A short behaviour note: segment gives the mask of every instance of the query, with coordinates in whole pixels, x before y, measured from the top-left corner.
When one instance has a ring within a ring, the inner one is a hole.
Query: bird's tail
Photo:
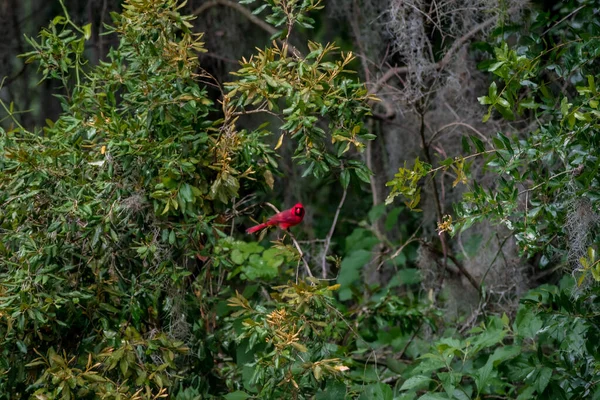
[[[247,233],[251,234],[261,230],[269,226],[267,223],[261,223],[261,224],[251,227],[246,230]]]

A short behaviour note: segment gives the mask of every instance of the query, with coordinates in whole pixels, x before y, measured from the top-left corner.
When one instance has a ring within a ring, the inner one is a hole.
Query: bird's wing
[[[297,222],[297,217],[293,215],[293,214],[290,210],[286,210],[276,214],[269,219],[269,222],[274,223],[292,223]]]

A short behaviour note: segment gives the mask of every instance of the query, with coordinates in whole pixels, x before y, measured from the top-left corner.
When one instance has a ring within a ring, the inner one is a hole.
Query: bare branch
[[[582,9],[588,5],[586,4],[584,4],[579,7],[554,24],[554,25],[550,27],[539,36],[543,36],[551,30],[563,22],[567,19],[579,12]]]
[[[398,248],[389,258],[389,260],[392,260],[400,254],[409,243],[421,241],[421,239],[419,238],[415,238],[415,237],[417,233],[420,229],[422,227],[423,223],[421,223],[407,241]],[[377,270],[379,270],[384,263],[386,261],[382,261],[378,267]]]
[[[486,142],[489,143],[489,139],[482,133],[471,125],[463,122],[454,122],[447,124],[438,129],[431,137],[429,140],[428,145],[431,145],[436,137],[444,130],[450,127],[457,126],[463,126],[468,128],[474,132]]]
[[[436,248],[431,244],[425,241],[421,240],[420,239],[420,243],[435,253],[442,256],[447,256],[458,269],[463,276],[465,276],[470,283],[477,291],[480,296],[482,295],[481,290],[481,286],[477,280],[470,273],[464,266],[454,255],[450,253],[444,255],[443,252]]]
[[[252,14],[250,10],[238,3],[230,0],[209,0],[204,3],[192,12],[193,15],[199,15],[209,9],[218,5],[229,7],[237,11],[243,15],[249,20],[253,23],[258,26],[269,34],[272,35],[276,33],[277,29],[267,23],[253,14]]]
[[[278,31],[278,30],[255,15],[248,9],[239,3],[229,0],[209,0],[204,3],[193,11],[192,14],[197,16],[209,9],[216,6],[225,6],[234,9],[245,17],[251,22],[259,27],[273,37]],[[288,48],[296,55],[301,56],[301,54],[296,47],[288,44]],[[281,44],[285,44],[281,40],[277,40]]]
[[[577,168],[569,169],[553,175],[547,178],[547,181],[545,181],[539,184],[527,189],[518,192],[518,196],[528,192],[533,191],[544,185],[545,185],[551,180],[561,176],[565,174],[572,173],[578,170],[579,168],[578,166]]]
[[[275,213],[279,213],[280,211],[277,207],[272,204],[268,202],[265,202],[264,204],[272,208],[275,212]]]
[[[288,233],[294,244],[299,253],[300,258],[302,261],[304,265],[306,272],[309,277],[314,278],[314,276],[311,271],[309,266],[299,245],[293,234],[289,231],[286,233]]]
[[[339,215],[342,207],[345,201],[347,193],[347,188],[345,187],[339,204],[338,205],[331,227],[326,237],[322,255],[322,278],[325,279],[327,278],[327,263],[326,258],[334,231],[336,226]]]

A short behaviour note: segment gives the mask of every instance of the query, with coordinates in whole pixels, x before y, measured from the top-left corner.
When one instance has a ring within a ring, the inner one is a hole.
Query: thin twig
[[[401,359],[404,355],[410,344],[411,344],[423,325],[425,321],[421,321],[420,325],[418,327],[413,333],[410,338],[405,345],[398,356],[395,357],[395,359]]]
[[[392,260],[400,254],[408,244],[409,244],[416,241],[420,241],[419,237],[415,239],[415,237],[417,233],[420,229],[422,227],[423,223],[421,223],[414,232],[408,240],[403,244],[389,257],[389,260]],[[377,270],[379,270],[384,263],[384,261],[382,261],[378,267]]]
[[[315,238],[316,239],[304,240],[299,240],[298,243],[304,244],[308,244],[321,243],[325,242],[325,239],[321,239]]]
[[[426,160],[432,166],[433,162],[430,151],[430,147],[425,136],[425,109],[423,105],[417,106],[417,111],[420,117],[420,132],[421,142]],[[435,206],[437,215],[437,221],[439,225],[443,220],[443,210],[437,186],[437,182],[434,175],[431,176],[431,181]],[[446,236],[444,232],[440,232],[439,236],[443,251],[444,261],[444,268],[447,264],[448,250],[448,246],[446,242]]]
[[[342,207],[345,201],[347,193],[347,187],[344,187],[343,193],[341,199],[339,203],[330,229],[326,237],[322,255],[322,278],[325,279],[327,278],[327,263],[326,258],[329,248],[333,234],[335,230],[338,218]]]
[[[477,291],[481,297],[481,285],[477,281],[457,258],[452,254],[448,252],[447,256],[453,263],[457,267],[461,274],[465,276],[470,283]],[[420,243],[435,253],[439,255],[443,255],[442,251],[441,251],[434,247],[429,243],[423,240],[420,240]]]
[[[16,74],[11,77],[4,77],[3,80],[3,85],[7,86],[11,84],[12,82],[16,80],[24,73],[26,69],[29,64],[26,64],[24,63],[21,68]]]
[[[279,114],[273,112],[267,109],[261,108],[256,108],[258,109],[249,110],[237,111],[232,113],[233,116],[237,116],[253,114],[260,113],[266,113],[278,118],[278,119],[282,120],[282,119],[279,115]]]
[[[4,109],[8,116],[10,116],[13,121],[23,132],[27,132],[27,131],[19,122],[15,117],[13,112],[10,111],[10,110],[2,100],[0,100],[0,106]],[[3,77],[2,81],[0,81],[0,90],[4,85],[6,78],[7,77]]]
[[[468,128],[474,132],[479,136],[485,141],[489,144],[489,139],[482,133],[471,125],[466,123],[457,121],[458,122],[453,122],[445,125],[438,129],[430,138],[428,142],[429,145],[431,145],[436,137],[444,130],[450,127],[455,126],[463,126]]]
[[[311,271],[309,266],[308,263],[304,257],[303,253],[298,243],[293,234],[289,231],[286,233],[288,233],[294,244],[299,253],[300,258],[302,261],[304,265],[306,272],[309,277],[314,278],[314,276]]]
[[[481,279],[481,284],[479,285],[483,285],[488,274],[498,257],[501,253],[504,245],[511,236],[512,235],[507,235],[504,239],[500,244],[499,248],[489,266]]]
[[[551,30],[572,16],[577,13],[582,9],[588,5],[586,4],[584,4],[582,5],[564,17],[552,26],[550,27],[541,34],[540,36],[543,36]]]
[[[268,202],[264,202],[264,204],[272,208],[275,212],[275,213],[279,213],[280,212],[278,208],[272,204]]]
[[[480,296],[481,296],[481,286],[479,282],[472,276],[464,266],[452,253],[448,254],[448,258],[454,263],[459,270],[467,279],[471,284],[477,291]]]
[[[198,16],[210,8],[217,6],[217,5],[229,7],[237,11],[245,17],[251,22],[267,32],[271,36],[275,35],[278,31],[277,29],[264,21],[252,13],[249,9],[238,3],[230,0],[209,0],[194,10],[192,14]],[[288,46],[292,51],[292,53],[298,56],[301,56],[301,52],[297,48],[292,45],[288,44]],[[277,40],[280,44],[284,44],[281,40]]]
[[[577,170],[577,168],[573,168],[573,169],[566,170],[551,176],[546,181],[532,187],[519,192],[518,195],[519,195],[535,190],[544,185],[548,183],[548,181],[568,173],[570,173],[576,170]]]

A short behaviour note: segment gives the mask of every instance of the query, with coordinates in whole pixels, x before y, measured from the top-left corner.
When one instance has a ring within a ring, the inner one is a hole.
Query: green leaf
[[[423,375],[419,375],[408,378],[402,385],[399,390],[404,391],[404,390],[421,389],[427,387],[432,380],[431,377]]]
[[[465,135],[466,136],[462,136],[461,140],[462,146],[462,151],[466,154],[470,153],[471,149],[470,144],[468,140],[468,137]],[[454,161],[454,160],[451,156],[444,161],[440,164],[446,166],[450,166]]]
[[[386,208],[385,204],[379,204],[375,206],[368,212],[369,223],[373,224],[378,220],[385,214]]]
[[[446,396],[440,393],[427,393],[418,398],[418,400],[446,400],[450,399]]]
[[[347,390],[345,385],[343,383],[334,381],[335,380],[329,380],[326,387],[324,391],[320,391],[315,395],[315,400],[342,400],[346,398],[346,394]]]
[[[268,5],[267,3],[266,3],[252,11],[252,14],[257,15],[261,13]],[[245,4],[249,3],[248,2],[244,2],[240,1],[240,3]]]
[[[354,170],[357,177],[362,181],[366,183],[370,183],[370,173],[366,170],[362,168],[355,168]]]
[[[315,161],[312,161],[308,168],[303,172],[302,177],[303,178],[309,175],[313,170],[315,166]]]
[[[19,340],[17,340],[16,343],[18,349],[21,353],[26,354],[27,354],[27,346],[23,341]]]
[[[481,368],[477,369],[475,376],[475,382],[477,387],[478,393],[481,393],[486,387],[492,375],[493,363],[489,361]]]
[[[351,285],[355,282],[359,280],[361,270],[370,260],[372,256],[371,252],[366,250],[358,250],[351,253],[343,259],[337,281],[341,285],[343,289]],[[340,290],[339,295],[341,300],[347,300],[348,292],[341,292]]]
[[[91,31],[92,25],[90,22],[82,27],[83,28],[85,40],[89,40],[91,36]]]
[[[180,189],[179,192],[184,200],[188,202],[193,202],[193,196],[191,188],[189,184],[185,183],[183,184],[182,184]]]
[[[548,367],[543,367],[538,371],[537,375],[537,379],[535,379],[535,385],[538,392],[538,393],[542,393],[545,389],[548,384],[549,383],[553,373],[552,369]]]
[[[494,102],[497,97],[497,86],[495,81],[491,83],[488,90],[488,96],[491,101]]]
[[[477,97],[478,102],[482,105],[489,105],[493,104],[493,101],[487,96],[480,96],[482,97]]]
[[[534,398],[535,387],[531,386],[527,387],[526,386],[522,392],[521,392],[517,398],[517,400],[529,400],[533,398]]]
[[[239,265],[243,264],[246,258],[246,254],[245,256],[240,250],[236,248],[231,253],[231,260],[235,263]]]
[[[496,367],[501,363],[508,360],[512,359],[520,355],[523,351],[522,346],[514,345],[509,345],[505,346],[499,347],[495,349],[493,354],[489,357],[488,362],[493,363],[493,366]]]
[[[347,169],[345,169],[341,172],[340,177],[341,183],[343,188],[346,189],[348,188],[350,180],[350,171]]]
[[[514,114],[507,102],[503,99],[500,99],[503,101],[494,105],[495,109],[500,112],[501,115],[506,119],[510,121],[514,120],[515,119]]]
[[[225,400],[245,400],[251,397],[250,395],[245,392],[241,391],[234,391],[236,392],[229,393],[223,396]]]
[[[421,282],[422,278],[421,271],[415,268],[406,268],[399,270],[397,274],[398,278],[403,285],[413,285]],[[403,267],[406,262],[402,263],[394,261],[395,260],[402,257],[403,253],[402,253],[393,260],[395,264]],[[403,258],[406,260],[406,257]]]
[[[534,338],[542,327],[543,323],[542,319],[532,310],[527,306],[521,305],[517,313],[514,324],[514,328],[519,337],[528,338]]]
[[[394,227],[401,223],[399,220],[400,213],[401,213],[403,209],[401,207],[397,207],[390,210],[387,215],[386,218],[384,225],[385,230],[388,231],[392,230]]]
[[[488,121],[491,116],[492,111],[492,107],[490,106],[488,109],[488,111],[484,116],[482,120],[483,123],[484,121],[484,123]]]
[[[374,383],[376,384],[371,384],[365,387],[358,399],[361,400],[393,400],[393,392],[389,385],[382,383]]]
[[[53,18],[52,23],[54,25],[61,25],[66,23],[66,18],[63,16],[60,15]]]
[[[438,372],[437,375],[442,384],[447,395],[451,398],[455,395],[456,386],[459,385],[463,377],[462,373],[451,371],[453,372]],[[463,392],[459,391],[459,392],[464,394]]]
[[[470,138],[473,143],[475,146],[478,152],[484,152],[485,150],[485,146],[481,139],[477,138],[479,137],[473,136],[471,134]]]

